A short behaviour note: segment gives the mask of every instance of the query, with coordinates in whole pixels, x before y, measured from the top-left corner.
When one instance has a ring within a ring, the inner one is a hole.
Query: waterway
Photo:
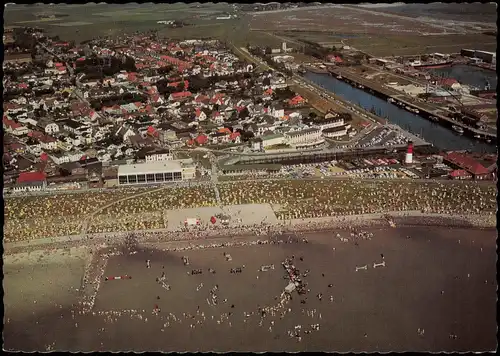
[[[456,79],[459,83],[469,85],[476,87],[483,90],[488,80],[492,90],[497,87],[497,77],[496,72],[488,70],[473,66],[460,64],[447,67],[440,68],[428,69],[431,73],[440,76]]]
[[[352,86],[327,74],[319,74],[311,72],[306,72],[305,77],[318,85],[348,101],[367,110],[373,109],[378,116],[387,118],[389,122],[393,123],[410,132],[421,137],[438,148],[444,150],[468,150],[474,152],[496,152],[496,146],[457,134],[453,131],[407,111],[397,106]]]

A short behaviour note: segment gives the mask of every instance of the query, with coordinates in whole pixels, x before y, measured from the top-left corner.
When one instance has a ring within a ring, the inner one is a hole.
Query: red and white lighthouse
[[[413,142],[409,141],[408,143],[406,156],[405,157],[405,164],[409,165],[413,163]]]

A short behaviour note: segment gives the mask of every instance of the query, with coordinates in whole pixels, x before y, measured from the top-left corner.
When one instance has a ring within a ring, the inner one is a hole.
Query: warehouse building
[[[119,185],[148,184],[153,184],[175,182],[186,180],[194,179],[196,175],[196,169],[191,160],[184,160],[180,161],[176,160],[170,160],[168,161],[157,161],[119,166],[118,171],[118,179]]]
[[[487,63],[496,64],[496,54],[495,52],[491,52],[479,50],[469,49],[462,49],[460,53],[461,53],[461,56],[466,57],[472,58],[479,59]]]

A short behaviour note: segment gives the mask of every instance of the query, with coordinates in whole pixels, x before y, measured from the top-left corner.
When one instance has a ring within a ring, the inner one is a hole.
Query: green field
[[[220,13],[233,10],[228,4],[202,4],[198,9],[190,4],[176,3],[178,4],[130,4],[122,5],[106,4],[98,5],[92,4],[80,5],[26,6],[10,6],[5,9],[4,22],[5,26],[26,25],[35,26],[45,29],[49,35],[57,35],[64,40],[73,40],[79,42],[99,36],[110,35],[117,33],[152,30],[161,30],[163,36],[171,32],[173,38],[212,37],[223,37],[228,33],[234,33],[234,20],[223,23],[216,23],[215,17]],[[169,29],[165,25],[157,24],[158,20],[180,20],[192,24],[201,26],[189,26],[182,29]],[[54,19],[47,20],[37,19],[36,14],[41,12],[58,14],[64,16]]]

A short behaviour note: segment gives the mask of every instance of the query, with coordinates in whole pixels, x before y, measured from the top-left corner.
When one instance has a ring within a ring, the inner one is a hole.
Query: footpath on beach
[[[190,231],[173,231],[166,229],[160,229],[111,232],[103,233],[74,235],[4,243],[4,249],[7,253],[12,249],[18,250],[24,247],[44,249],[44,245],[73,244],[84,245],[91,241],[95,243],[103,239],[118,238],[133,234],[139,234],[139,240],[153,238],[158,241],[179,240],[177,241],[202,238],[241,236],[249,236],[257,234],[273,233],[277,229],[283,232],[290,232],[299,231],[303,232],[362,226],[388,226],[387,216],[389,216],[398,223],[406,226],[411,225],[447,226],[489,228],[496,226],[496,215],[466,215],[431,213],[416,211],[398,211],[381,213],[300,219],[282,220],[275,226],[265,226],[273,230],[263,231],[258,226],[234,226],[222,228]]]

